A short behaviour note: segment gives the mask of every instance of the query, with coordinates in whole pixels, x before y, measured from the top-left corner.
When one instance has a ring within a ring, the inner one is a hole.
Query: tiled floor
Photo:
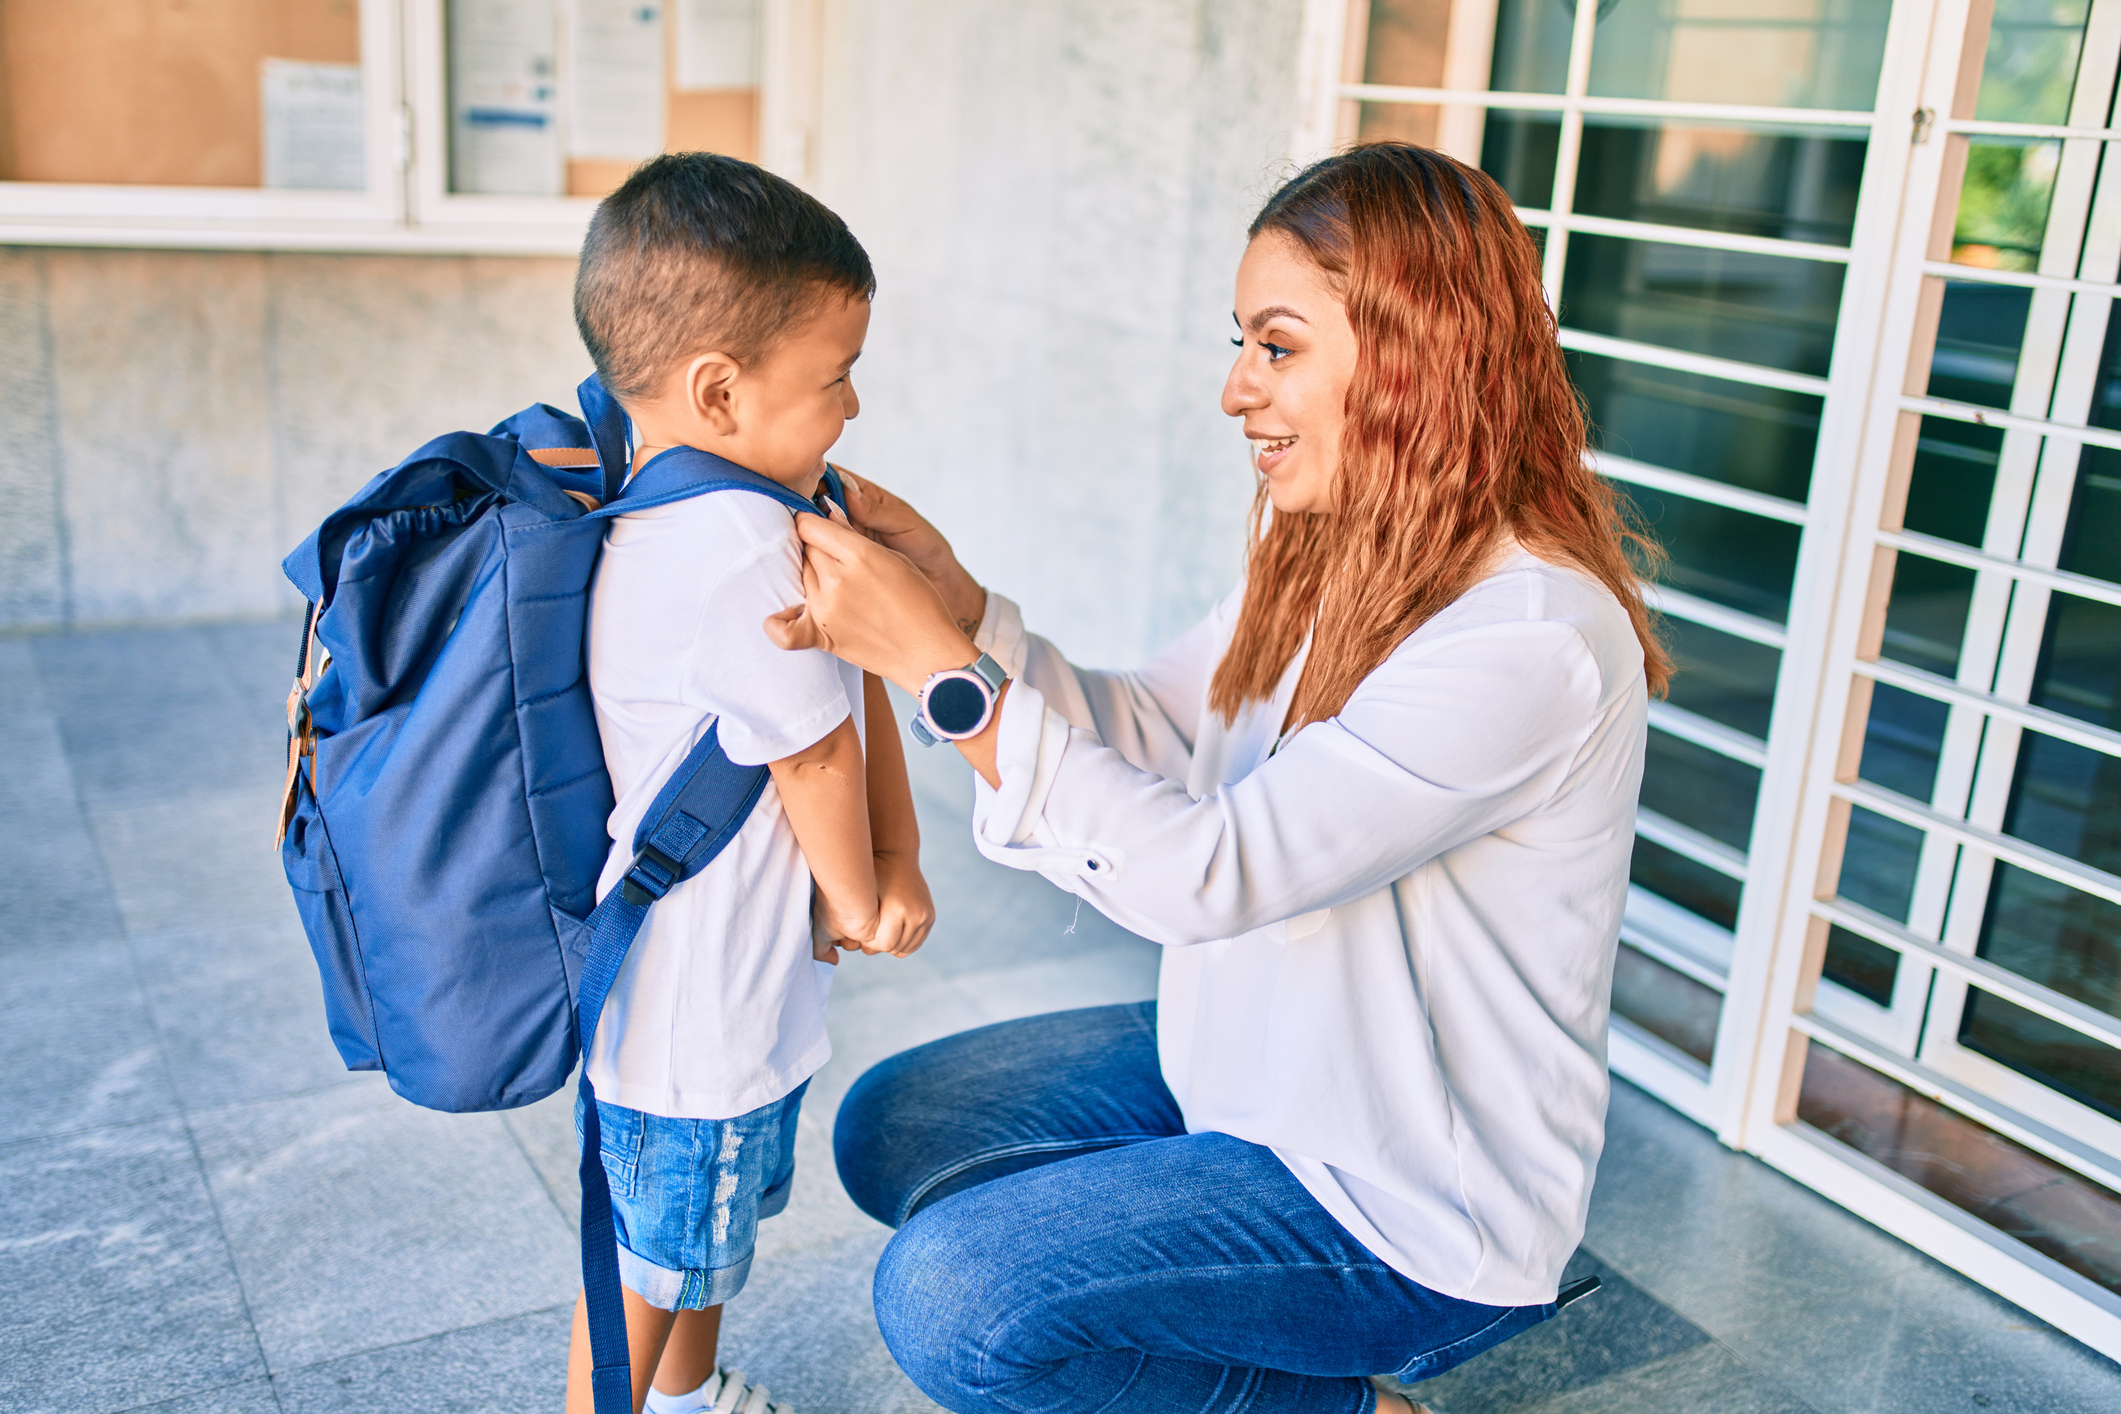
[[[574,1276],[570,1123],[559,1098],[504,1116],[440,1116],[401,1103],[374,1077],[344,1073],[325,1039],[314,975],[269,844],[294,626],[243,624],[0,640],[0,1269],[0,1411],[225,1414],[555,1410]],[[2121,1408],[2121,1370],[1620,1085],[1580,1270],[1600,1273],[1606,1289],[1557,1319],[1420,1389],[1445,1414],[2085,1411]],[[809,1412],[931,1411],[888,1360],[868,1308],[868,1273],[888,1234],[851,1208],[832,1177],[827,1132],[837,1102],[862,1067],[906,1045],[994,1019],[1151,993],[1155,951],[1034,879],[985,865],[960,834],[967,784],[953,756],[916,753],[929,865],[943,917],[933,942],[911,961],[849,960],[832,1003],[836,1054],[806,1104],[796,1201],[765,1229],[751,1285],[727,1314],[725,1354]]]

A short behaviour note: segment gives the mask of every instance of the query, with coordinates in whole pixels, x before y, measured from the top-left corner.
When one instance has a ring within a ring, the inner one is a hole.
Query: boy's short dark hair
[[[864,299],[874,295],[875,277],[866,253],[839,217],[793,184],[747,161],[698,152],[661,155],[646,162],[599,205],[591,221],[578,268],[574,297],[577,326],[607,390],[622,399],[647,395],[672,363],[712,349],[748,364],[768,351],[780,335],[815,312],[832,291]]]

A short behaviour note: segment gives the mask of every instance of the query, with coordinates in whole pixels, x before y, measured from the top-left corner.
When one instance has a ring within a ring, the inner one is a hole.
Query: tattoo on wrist
[[[960,618],[955,621],[958,628],[969,638],[975,638],[979,627],[980,619],[972,618]]]

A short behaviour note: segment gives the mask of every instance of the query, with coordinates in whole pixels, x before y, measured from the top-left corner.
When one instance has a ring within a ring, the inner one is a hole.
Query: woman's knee
[[[956,1204],[923,1211],[895,1234],[879,1261],[872,1290],[879,1329],[895,1361],[920,1389],[946,1408],[968,1414],[1001,1407],[994,1402],[994,1381],[991,1313],[997,1308],[995,1283],[1008,1281],[1010,1262],[996,1257],[991,1235],[957,1220]]]

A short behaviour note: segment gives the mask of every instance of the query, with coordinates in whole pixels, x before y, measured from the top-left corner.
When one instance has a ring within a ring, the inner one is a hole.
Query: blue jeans
[[[879,1325],[894,1358],[923,1391],[956,1414],[1049,1414],[1156,1410],[1206,1414],[1357,1414],[1373,1405],[1372,1372],[1426,1379],[1553,1315],[1555,1306],[1493,1307],[1441,1295],[1397,1273],[1348,1235],[1267,1148],[1218,1133],[1188,1134],[1157,1062],[1154,1002],[1056,1013],[974,1030],[903,1053],[866,1072],[846,1098],[835,1125],[835,1154],[842,1183],[865,1212],[899,1229],[881,1259],[873,1289]]]

